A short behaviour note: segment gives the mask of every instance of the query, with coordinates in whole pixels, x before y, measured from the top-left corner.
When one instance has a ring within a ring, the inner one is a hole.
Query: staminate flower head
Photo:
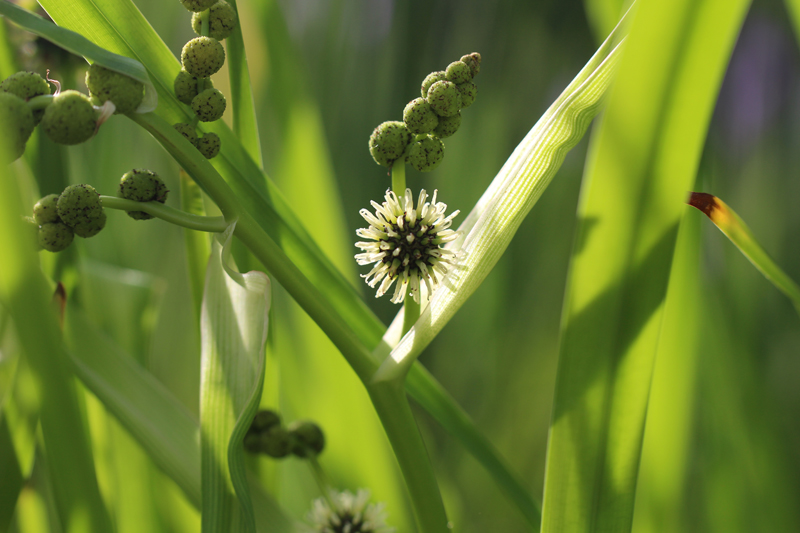
[[[336,508],[331,510],[329,503],[323,498],[318,499],[313,502],[311,511],[307,517],[315,533],[394,533],[395,529],[386,525],[386,514],[383,503],[374,504],[369,502],[371,492],[361,488],[355,496],[348,491],[339,492],[331,491],[330,497]]]
[[[368,242],[357,242],[356,246],[365,252],[355,256],[359,265],[376,264],[367,275],[362,275],[370,287],[378,286],[376,297],[383,296],[395,281],[398,281],[391,302],[402,303],[409,291],[416,302],[420,303],[420,291],[423,282],[430,295],[453,264],[455,252],[441,247],[457,238],[457,233],[449,228],[459,210],[446,217],[446,204],[436,201],[438,191],[434,191],[431,201],[427,202],[428,196],[425,190],[421,190],[415,209],[411,190],[407,188],[404,197],[398,198],[393,191],[387,191],[382,205],[372,200],[371,204],[375,210],[374,214],[365,209],[360,210],[361,216],[369,223],[369,227],[358,229],[356,233],[360,237],[372,240]]]

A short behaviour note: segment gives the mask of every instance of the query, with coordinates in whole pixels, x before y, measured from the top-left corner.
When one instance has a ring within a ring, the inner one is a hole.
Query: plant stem
[[[406,185],[405,158],[401,157],[395,161],[391,169],[392,183],[392,191],[401,199],[405,193]]]
[[[209,232],[223,232],[228,225],[223,217],[213,217],[193,215],[164,205],[158,202],[139,202],[111,196],[100,195],[103,207],[127,211],[141,211],[171,223],[193,230]]]
[[[404,198],[406,187],[406,171],[405,157],[397,159],[391,169],[392,183],[392,191],[400,198]],[[419,317],[420,313],[420,305],[412,298],[406,297],[404,301],[404,313],[403,334],[405,334],[413,325]]]
[[[44,109],[50,105],[54,99],[54,95],[40,95],[35,97],[34,97],[27,101],[28,107],[33,111]]]

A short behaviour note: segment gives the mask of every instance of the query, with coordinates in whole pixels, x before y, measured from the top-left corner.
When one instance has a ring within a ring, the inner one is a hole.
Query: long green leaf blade
[[[800,314],[800,288],[774,261],[760,245],[750,229],[737,213],[720,199],[707,193],[691,193],[688,203],[703,212],[731,241],[742,253],[774,286],[790,298]]]
[[[34,235],[22,220],[23,212],[18,172],[13,164],[4,169],[4,176],[0,183],[0,224],[4,229],[0,234],[0,248],[5,252],[0,263],[0,296],[14,321],[17,334],[37,384],[37,390],[41,397],[40,420],[60,518],[64,531],[69,533],[82,531],[99,532],[111,531],[111,521],[100,495],[86,429],[80,410],[76,386],[61,339],[56,314],[50,304],[52,292],[41,271],[33,246]],[[4,150],[4,144],[0,142],[0,150]]]
[[[636,10],[626,52],[589,160],[579,211],[580,223],[565,302],[555,402],[548,446],[542,531],[630,531],[635,487],[653,362],[660,325],[660,318],[685,191],[691,188],[716,95],[748,2],[724,0],[643,1]]]
[[[60,47],[74,54],[79,55],[110,69],[124,74],[141,82],[145,87],[145,97],[136,112],[149,112],[156,108],[158,101],[158,95],[146,71],[141,63],[130,58],[112,53],[98,46],[79,34],[51,23],[39,16],[13,4],[7,0],[0,0],[0,14],[27,30],[46,39]]]
[[[240,274],[228,265],[233,229],[232,225],[223,235],[224,248],[215,240],[207,271],[202,317],[201,408],[201,445],[203,504],[202,532],[212,533],[223,531],[255,533],[255,517],[246,477],[242,441],[259,404],[264,379],[265,351],[270,300],[270,284],[266,274],[256,271]]]

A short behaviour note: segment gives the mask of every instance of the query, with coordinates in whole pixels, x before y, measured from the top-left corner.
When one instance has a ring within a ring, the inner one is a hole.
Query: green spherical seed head
[[[427,100],[431,107],[439,116],[446,117],[452,116],[458,113],[462,105],[461,96],[456,85],[448,81],[438,81],[431,86],[428,92]]]
[[[173,125],[174,129],[175,129],[185,137],[189,142],[195,146],[197,146],[198,140],[198,136],[193,126],[189,124],[183,123],[178,123]]]
[[[157,174],[149,170],[143,169],[134,169],[124,174],[120,181],[119,190],[119,196],[126,199],[141,202],[157,201],[163,204],[166,200],[168,191],[163,181]],[[142,211],[129,211],[128,215],[136,220],[148,220],[154,217]]]
[[[42,224],[55,222],[59,221],[59,217],[57,209],[57,203],[59,195],[55,194],[51,194],[42,198],[34,205],[33,212],[33,217],[37,224],[41,225]]]
[[[421,134],[431,132],[437,125],[439,120],[437,115],[424,98],[417,98],[408,103],[404,110],[403,116],[404,122],[408,130],[414,134]]]
[[[191,105],[193,110],[201,122],[212,122],[220,119],[223,115],[226,108],[226,99],[223,93],[215,88],[204,90],[193,99]]]
[[[93,100],[101,105],[110,99],[116,106],[115,114],[128,114],[134,112],[140,105],[144,97],[144,85],[139,81],[95,63],[90,66],[86,73],[85,81]]]
[[[205,10],[210,8],[217,0],[181,0],[181,2],[186,9],[193,12],[201,12]]]
[[[265,409],[259,411],[254,417],[250,427],[249,431],[262,432],[270,429],[274,426],[281,426],[281,416],[276,412],[269,409]]]
[[[409,151],[407,158],[407,162],[420,172],[428,172],[433,170],[440,164],[443,159],[444,153],[444,145],[440,139],[428,136],[420,141],[413,143]]]
[[[440,117],[438,125],[433,131],[432,134],[441,139],[443,139],[454,135],[459,128],[461,123],[461,114],[460,112],[450,117]]]
[[[465,55],[460,58],[460,60],[469,66],[472,72],[473,79],[480,71],[481,55],[476,52],[471,54]]]
[[[26,143],[35,126],[35,119],[30,109],[24,100],[11,93],[0,93],[0,124],[3,128],[3,132],[0,136],[0,165],[6,164],[19,158],[24,152]]]
[[[403,122],[395,121],[388,121],[379,125],[372,133],[369,140],[369,149],[373,158],[379,165],[391,167],[394,162],[403,155],[408,144],[411,142],[412,136]]]
[[[178,100],[187,105],[191,105],[193,98],[198,95],[198,81],[204,80],[204,89],[213,88],[213,83],[211,79],[207,78],[200,78],[193,76],[184,70],[181,70],[174,81],[174,91]]]
[[[47,81],[38,74],[34,72],[21,71],[14,74],[5,79],[0,85],[0,91],[13,94],[26,101],[36,96],[51,94],[51,90]],[[33,111],[34,120],[37,125],[41,120],[44,114],[44,108]]]
[[[227,38],[235,28],[237,24],[237,19],[236,12],[225,0],[220,0],[210,8],[209,17],[209,36],[214,39],[221,41]],[[195,13],[192,17],[192,28],[196,34],[200,35],[202,26],[201,13]]]
[[[322,452],[325,446],[325,437],[320,427],[316,424],[310,421],[295,421],[289,426],[288,430],[294,441],[292,448],[292,453],[297,456],[303,458],[308,457],[313,454],[315,456]]]
[[[223,46],[215,39],[208,37],[198,37],[191,40],[183,47],[181,55],[181,61],[184,69],[193,76],[200,78],[206,78],[217,72],[223,66],[225,59],[225,52]]]
[[[469,65],[461,61],[456,61],[447,66],[446,72],[447,80],[457,84],[463,83],[472,80],[472,71]]]
[[[42,248],[51,252],[58,252],[67,248],[72,242],[74,238],[73,230],[68,226],[61,222],[54,222],[41,225],[38,230],[38,244]]]
[[[54,97],[52,101],[45,111],[41,125],[48,137],[54,142],[59,144],[72,145],[84,142],[93,137],[96,127],[96,113],[89,98],[78,91],[67,90]]]
[[[461,96],[461,109],[466,108],[470,106],[475,101],[477,94],[478,90],[476,84],[470,81],[464,83],[456,85]]]
[[[104,211],[101,211],[99,216],[85,219],[73,226],[72,228],[75,234],[83,238],[89,238],[98,234],[105,226],[107,217]]]
[[[96,190],[91,186],[87,184],[78,184],[68,186],[61,194],[57,201],[57,207],[58,215],[62,222],[73,228],[80,224],[89,222],[93,219],[101,217],[103,213],[102,203]]]
[[[421,88],[421,94],[423,98],[426,98],[428,93],[429,88],[435,83],[439,81],[443,81],[447,80],[445,71],[437,71],[431,73],[423,80]]]
[[[284,428],[280,426],[273,426],[273,427],[260,433],[259,435],[258,446],[259,451],[271,457],[280,459],[286,457],[292,452],[293,440],[289,432]]]
[[[208,159],[212,159],[218,155],[221,147],[221,141],[218,135],[212,132],[208,132],[201,137],[196,145],[201,154]]]

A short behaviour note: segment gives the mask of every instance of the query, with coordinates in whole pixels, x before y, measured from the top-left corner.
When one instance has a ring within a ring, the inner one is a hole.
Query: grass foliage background
[[[379,122],[401,119],[403,105],[418,95],[420,80],[466,53],[478,50],[483,56],[477,102],[465,112],[459,133],[447,141],[445,162],[430,175],[408,171],[409,187],[435,189],[451,208],[468,212],[515,146],[608,34],[623,8],[619,0],[543,1],[239,0],[265,169],[278,183],[319,244],[388,324],[397,307],[377,299],[356,275],[354,230],[364,224],[357,211],[382,195],[390,183],[385,169],[374,164],[367,150],[368,135]],[[793,308],[701,214],[687,207],[686,222],[695,235],[681,238],[686,247],[684,285],[694,289],[694,297],[682,302],[683,324],[672,330],[658,354],[634,522],[634,531],[800,531],[800,387],[800,325]],[[541,499],[559,341],[559,327],[587,142],[583,141],[572,153],[488,279],[420,359],[471,414],[536,496]],[[800,49],[782,1],[755,0],[737,43],[718,101],[698,174],[699,189],[719,196],[745,219],[763,246],[794,279],[800,279],[800,211],[796,207],[800,192]],[[71,295],[95,322],[151,371],[194,413],[198,412],[199,336],[188,277],[182,230],[158,221],[137,224],[120,212],[110,212],[106,230],[59,256],[41,254],[47,271],[64,280]],[[286,419],[313,418],[325,428],[329,444],[321,462],[341,488],[371,487],[377,499],[389,502],[390,523],[407,532],[414,527],[388,445],[361,385],[326,338],[276,284],[263,405],[280,406]],[[185,499],[90,396],[86,402],[101,489],[123,525],[126,517],[141,517],[118,531],[198,531],[199,518]],[[42,195],[60,191],[67,183],[92,183],[101,193],[112,194],[122,173],[141,166],[158,171],[173,192],[167,204],[179,207],[178,167],[149,136],[129,120],[115,116],[89,143],[71,148],[55,147],[37,132],[25,152]],[[483,469],[421,410],[419,418],[452,522],[463,533],[530,530]],[[318,493],[306,467],[293,459],[279,464],[259,459],[251,463],[290,514],[300,519]],[[21,34],[4,26],[16,58],[1,44],[0,69],[15,61],[42,74],[47,67],[68,88],[81,88],[85,65],[40,42],[20,45]],[[135,0],[137,6],[176,54],[192,35],[188,14],[177,1]],[[39,531],[48,492],[33,482],[22,491],[12,531]],[[0,393],[4,393],[14,348],[6,336],[0,346]],[[103,313],[125,299],[133,321]],[[225,69],[213,77],[217,88],[230,95]],[[138,499],[119,498],[121,487],[133,488]]]

